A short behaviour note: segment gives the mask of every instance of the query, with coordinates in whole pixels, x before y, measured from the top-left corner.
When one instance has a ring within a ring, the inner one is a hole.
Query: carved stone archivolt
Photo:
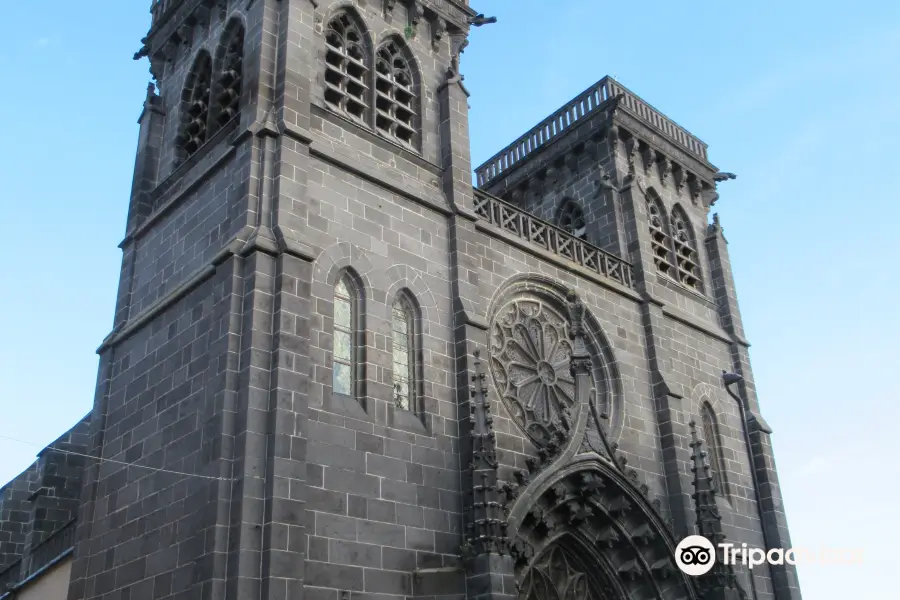
[[[674,564],[674,540],[650,503],[633,489],[633,485],[614,469],[597,461],[566,469],[535,498],[522,518],[510,524],[514,529],[511,551],[515,564],[520,600],[632,599],[681,600],[697,597],[695,589]]]
[[[490,366],[498,394],[515,422],[538,447],[544,447],[560,432],[567,436],[572,427],[573,412],[579,408],[575,406],[575,382],[569,370],[573,347],[569,335],[569,322],[563,311],[544,299],[536,296],[520,296],[506,303],[496,316],[491,328],[491,359]]]

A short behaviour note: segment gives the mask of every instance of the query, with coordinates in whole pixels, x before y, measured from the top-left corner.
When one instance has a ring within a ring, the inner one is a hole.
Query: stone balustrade
[[[474,195],[474,210],[478,217],[504,231],[528,242],[550,253],[573,262],[579,266],[610,279],[629,288],[634,288],[633,268],[630,263],[520,209],[480,190],[476,189]]]
[[[626,111],[693,155],[707,161],[707,145],[613,79],[607,76],[577,96],[518,139],[495,155],[476,169],[476,182],[479,187],[483,187],[499,176],[525,160],[528,156],[545,146],[593,113],[606,102],[621,94],[619,109]]]

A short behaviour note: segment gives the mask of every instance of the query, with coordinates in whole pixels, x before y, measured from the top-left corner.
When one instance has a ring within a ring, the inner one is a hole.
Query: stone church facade
[[[793,566],[716,569],[706,578],[690,578],[674,567],[674,546],[689,533],[767,548],[791,547],[767,426],[760,414],[722,226],[707,222],[719,183],[733,177],[709,163],[706,145],[610,77],[602,79],[475,170],[470,164],[467,91],[459,64],[470,28],[485,22],[463,0],[155,0],[150,30],[135,58],[149,60],[154,80],[143,108],[114,325],[98,352],[101,360],[84,464],[68,600],[217,599],[397,600],[401,598],[602,599],[801,598]]]

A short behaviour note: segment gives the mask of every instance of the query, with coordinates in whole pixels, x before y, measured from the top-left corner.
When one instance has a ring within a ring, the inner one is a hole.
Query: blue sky
[[[775,430],[773,441],[795,547],[865,549],[861,567],[800,567],[802,589],[808,599],[869,598],[893,587],[889,540],[900,537],[895,508],[898,491],[898,396],[891,377],[900,367],[896,352],[900,323],[895,306],[900,215],[895,144],[900,132],[900,6],[885,0],[726,3],[703,0],[687,3],[518,0],[476,2],[477,10],[499,17],[499,23],[475,31],[462,63],[470,92],[473,163],[478,164],[605,74],[610,74],[709,144],[711,162],[739,177],[722,185],[718,209],[728,239],[764,417]],[[149,2],[104,1],[91,11],[78,3],[47,0],[9,4],[0,23],[0,116],[5,143],[0,146],[0,202],[5,220],[5,269],[0,295],[0,435],[34,442],[38,448],[0,439],[0,481],[8,480],[32,462],[34,454],[91,409],[97,362],[94,352],[111,325],[137,130],[136,121],[149,77],[146,63],[130,60],[147,28]]]

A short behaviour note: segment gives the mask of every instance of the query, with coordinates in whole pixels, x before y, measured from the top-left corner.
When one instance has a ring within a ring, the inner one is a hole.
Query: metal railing
[[[495,155],[476,169],[476,181],[480,188],[521,162],[528,156],[546,145],[592,113],[601,105],[619,95],[624,95],[619,106],[641,121],[652,127],[675,143],[702,159],[707,160],[707,145],[613,79],[607,76],[580,94],[518,139]]]
[[[477,216],[497,227],[546,251],[573,262],[580,266],[630,288],[634,288],[633,268],[630,263],[585,241],[502,200],[477,189],[474,193],[474,210]]]
[[[20,572],[21,560],[17,560],[4,569],[0,570],[0,597],[4,596],[10,588],[11,588],[20,581]]]
[[[21,574],[24,580],[48,565],[65,552],[74,546],[75,539],[76,521],[73,520],[52,533],[44,540],[32,549],[28,557],[25,572]]]

